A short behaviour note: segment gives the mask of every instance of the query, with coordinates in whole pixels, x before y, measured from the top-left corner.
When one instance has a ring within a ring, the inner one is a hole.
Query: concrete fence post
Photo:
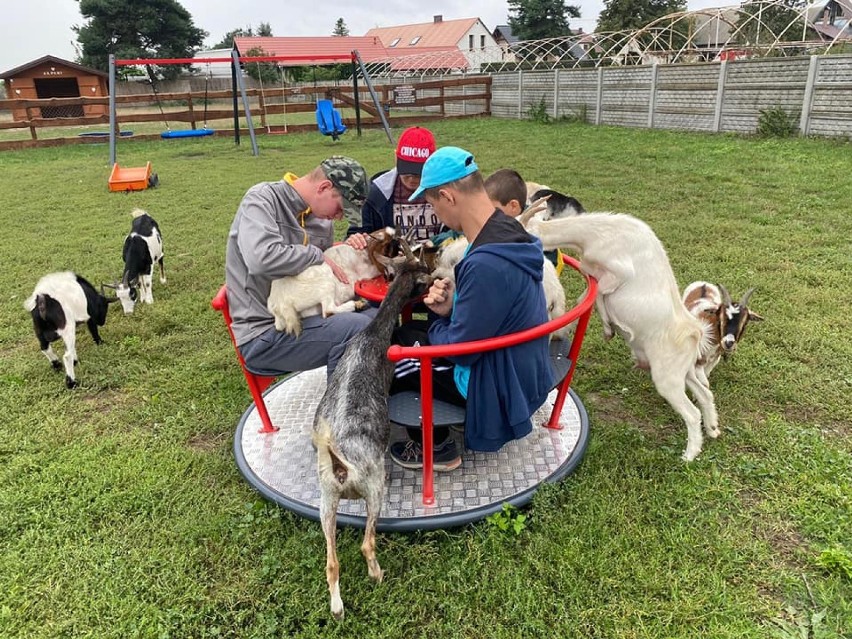
[[[603,83],[603,67],[598,67],[597,89],[596,100],[596,107],[595,124],[599,126],[602,122],[602,105]]]
[[[553,113],[553,119],[557,119],[559,114],[559,77],[560,73],[557,67],[554,71],[554,90]]]
[[[819,61],[819,56],[813,54],[810,58],[808,73],[804,95],[799,127],[801,136],[805,136],[809,135],[810,129],[810,116],[813,104],[814,89],[818,73]]]
[[[719,67],[719,75],[717,85],[717,90],[714,115],[713,131],[718,133],[721,129],[721,124],[726,80],[728,60],[722,60]]]
[[[653,129],[654,127],[654,121],[656,102],[656,89],[659,63],[655,62],[652,67],[650,82],[649,105],[647,123],[647,127]]]
[[[523,119],[523,72],[520,68],[518,71],[518,119]]]

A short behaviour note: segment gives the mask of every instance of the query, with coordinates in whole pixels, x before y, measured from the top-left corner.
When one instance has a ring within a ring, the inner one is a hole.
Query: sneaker
[[[410,469],[423,469],[423,452],[421,443],[408,440],[393,443],[390,448],[390,455],[393,462],[403,468]],[[461,458],[457,450],[454,440],[448,439],[433,450],[433,470],[438,471],[453,471],[461,465]]]

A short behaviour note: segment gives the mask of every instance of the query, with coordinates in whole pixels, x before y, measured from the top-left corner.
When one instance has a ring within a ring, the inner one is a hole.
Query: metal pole
[[[381,104],[373,87],[368,73],[357,51],[358,50],[353,50],[352,55],[357,61],[360,68],[366,84],[379,114],[383,127],[390,142],[392,145],[396,143],[392,135]]]
[[[109,78],[108,82],[109,90],[109,111],[110,123],[109,140],[110,168],[116,163],[116,135],[115,135],[117,123],[115,97],[115,78],[116,74],[115,55],[110,53],[108,58],[109,62]]]
[[[256,137],[251,116],[250,106],[248,100],[242,80],[242,73],[237,73],[236,78],[242,98],[252,147],[252,154],[255,156],[259,155]],[[232,52],[232,64],[238,64],[239,60],[238,52],[234,49]]]
[[[240,146],[240,141],[239,114],[238,108],[237,85],[237,75],[239,71],[239,68],[236,60],[232,56],[231,63],[232,95],[234,137],[235,145]]]
[[[353,80],[353,87],[355,106],[356,129],[359,137],[361,137],[361,126],[360,105],[358,83],[357,77],[358,71],[356,60],[353,54],[351,61]]]

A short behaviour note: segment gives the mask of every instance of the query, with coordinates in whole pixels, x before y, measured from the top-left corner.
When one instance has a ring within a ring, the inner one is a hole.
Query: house
[[[191,66],[192,70],[197,74],[211,78],[231,78],[231,65],[225,62],[209,63],[200,62],[202,63],[193,63]],[[231,58],[231,49],[211,49],[197,52],[193,57],[197,59],[212,58]]]
[[[829,41],[847,41],[852,40],[852,0],[830,0],[814,3],[808,7],[808,18],[821,39]]]
[[[515,55],[511,48],[520,40],[513,34],[512,28],[508,25],[497,25],[493,31],[492,36],[497,44],[502,49],[502,56],[504,61],[511,62],[515,61]]]
[[[47,55],[33,61],[1,73],[0,77],[4,80],[8,99],[30,99],[96,97],[108,97],[107,73],[50,55]],[[32,117],[51,118],[68,118],[99,117],[108,113],[108,105],[78,105],[47,106],[28,109],[13,109],[13,120],[18,121],[28,120]]]
[[[413,70],[449,71],[453,70],[478,71],[481,64],[489,62],[501,62],[502,51],[491,33],[478,17],[452,20],[444,20],[442,15],[435,15],[432,22],[372,28],[365,35],[379,38],[390,56],[396,58],[391,64],[398,69],[409,66]]]
[[[388,55],[380,39],[372,36],[317,36],[315,37],[234,37],[234,43],[241,56],[247,56],[249,51],[260,50],[266,55],[293,57],[294,61],[278,61],[278,66],[324,65],[351,61],[351,52],[356,49],[364,63],[387,59]]]

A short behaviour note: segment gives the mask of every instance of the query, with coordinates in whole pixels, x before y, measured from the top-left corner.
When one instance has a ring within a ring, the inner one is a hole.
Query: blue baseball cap
[[[437,150],[427,159],[423,166],[420,185],[408,200],[412,201],[419,198],[425,190],[453,182],[468,176],[477,171],[478,167],[474,160],[473,154],[458,147],[447,146]]]

